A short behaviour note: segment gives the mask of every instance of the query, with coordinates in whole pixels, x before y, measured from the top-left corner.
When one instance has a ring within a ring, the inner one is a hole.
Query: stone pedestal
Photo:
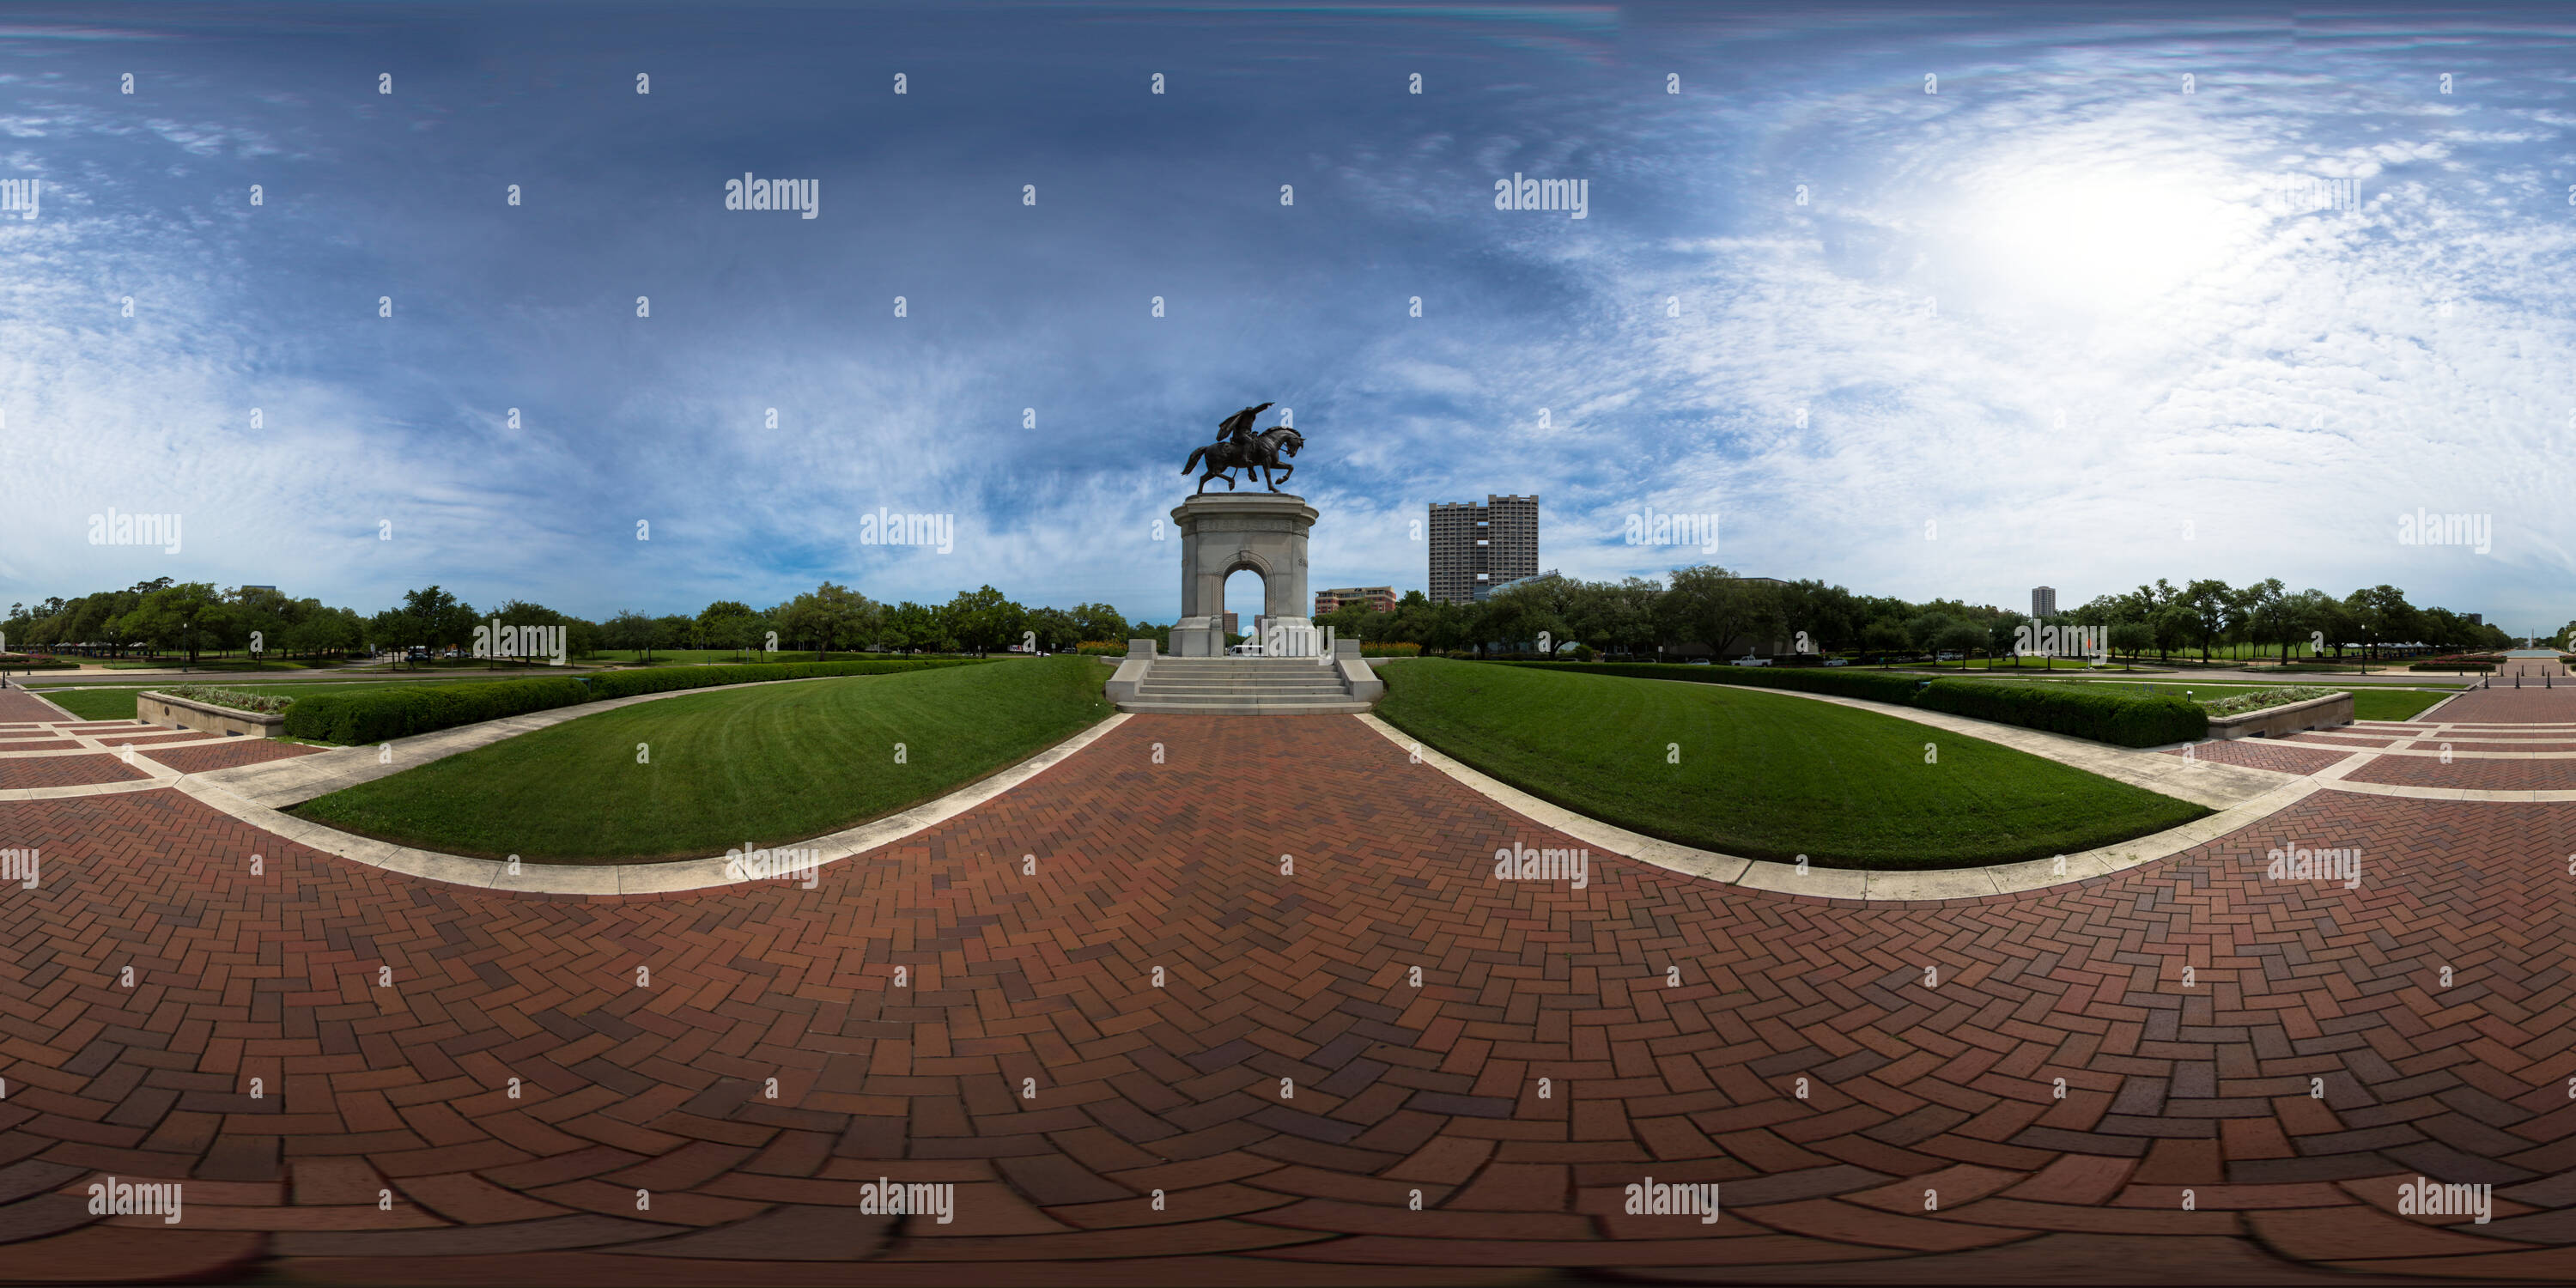
[[[1250,569],[1261,575],[1264,585],[1264,615],[1274,624],[1310,626],[1307,551],[1308,533],[1318,513],[1296,495],[1255,492],[1241,494],[1192,496],[1171,512],[1182,545],[1182,615],[1170,634],[1174,657],[1214,657],[1226,654],[1222,625],[1225,580],[1235,571]],[[1293,639],[1313,640],[1313,631],[1282,632]]]

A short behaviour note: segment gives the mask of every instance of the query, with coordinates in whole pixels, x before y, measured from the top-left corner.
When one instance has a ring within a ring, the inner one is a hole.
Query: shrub
[[[2197,740],[2206,736],[2209,713],[2200,705],[2179,695],[2135,696],[2056,684],[2010,685],[1946,679],[1933,681],[1913,700],[1918,707],[2130,747],[2142,747]]]
[[[1417,643],[1372,643],[1363,641],[1360,646],[1362,658],[1381,657],[1414,657],[1422,655],[1422,647]]]
[[[2335,690],[2312,687],[2276,687],[2238,693],[2234,695],[2199,701],[2210,716],[2228,716],[2330,696]]]
[[[1076,647],[1076,652],[1082,655],[1124,657],[1128,652],[1128,644],[1121,642],[1081,642]]]
[[[2412,671],[2476,672],[2492,672],[2495,668],[2495,664],[2490,662],[2418,662],[2409,664],[2408,669]]]
[[[238,710],[264,714],[282,711],[294,701],[292,696],[261,694],[206,685],[180,685],[157,690],[165,695]]]
[[[351,745],[379,741],[596,700],[711,686],[827,676],[884,674],[974,663],[962,659],[889,660],[700,666],[604,673],[587,677],[555,677],[475,683],[433,683],[347,694],[301,697],[285,710],[287,736]]]

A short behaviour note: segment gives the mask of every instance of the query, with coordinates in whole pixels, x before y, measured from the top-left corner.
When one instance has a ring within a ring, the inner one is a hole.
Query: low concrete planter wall
[[[151,724],[204,732],[253,737],[276,737],[282,735],[284,715],[237,710],[147,690],[137,696],[137,713],[141,719]]]
[[[2211,717],[2207,734],[2212,741],[2252,737],[2276,737],[2305,730],[2338,727],[2353,722],[2353,697],[2346,691],[2311,700],[2224,717]]]

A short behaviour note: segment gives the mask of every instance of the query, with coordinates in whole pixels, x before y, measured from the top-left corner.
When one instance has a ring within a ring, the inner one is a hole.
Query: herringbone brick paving
[[[41,850],[41,888],[0,891],[0,1276],[42,1279],[105,1264],[119,1277],[287,1258],[318,1277],[409,1282],[1338,1282],[1544,1265],[1687,1279],[2172,1277],[2297,1280],[2312,1268],[2475,1279],[2576,1275],[2576,1065],[2564,900],[2576,805],[2416,800],[2327,791],[2218,842],[2108,878],[2018,895],[1934,904],[1862,904],[1736,889],[1596,852],[1586,887],[1493,878],[1498,847],[1580,848],[1438,774],[1349,718],[1143,717],[977,810],[824,873],[816,891],[776,884],[627,900],[510,896],[396,876],[295,846],[167,790],[0,804],[0,845]],[[98,1176],[185,1181],[187,1220],[88,1216],[79,1196]],[[2493,1223],[2397,1215],[2397,1185],[2418,1177],[2496,1185]],[[1722,1220],[1624,1215],[1620,1189],[1645,1179],[1722,1182]],[[879,1178],[955,1185],[955,1220],[857,1215],[861,1184]],[[2360,849],[2362,883],[2266,880],[2266,851],[2289,846]]]

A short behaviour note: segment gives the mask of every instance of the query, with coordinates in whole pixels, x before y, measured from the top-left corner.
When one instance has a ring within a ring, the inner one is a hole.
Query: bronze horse
[[[1239,450],[1230,439],[1194,449],[1182,471],[1185,475],[1199,468],[1203,457],[1207,468],[1194,495],[1203,493],[1207,482],[1223,477],[1231,490],[1236,485],[1231,470],[1243,469],[1248,477],[1256,470],[1261,472],[1269,491],[1279,492],[1278,483],[1293,474],[1294,465],[1287,463],[1287,458],[1295,456],[1302,446],[1302,436],[1292,428],[1277,426],[1250,437]]]

